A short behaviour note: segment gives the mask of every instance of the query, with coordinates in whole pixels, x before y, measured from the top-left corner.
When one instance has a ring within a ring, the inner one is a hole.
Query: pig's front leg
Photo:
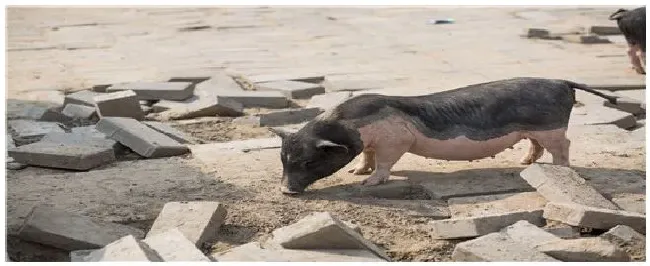
[[[375,151],[375,171],[366,179],[361,182],[362,185],[371,186],[381,184],[385,182],[389,179],[392,167],[404,154],[410,150],[415,141],[415,137],[406,127],[403,123],[395,123],[397,124],[392,124],[390,130],[382,131],[382,136],[377,139],[374,149]]]
[[[640,53],[639,52],[641,51],[639,46],[638,44],[636,45],[630,45],[628,51],[628,55],[633,66],[633,67],[638,74],[645,74],[644,66],[642,66]]]
[[[355,166],[355,168],[348,171],[349,173],[353,173],[355,175],[359,175],[368,174],[375,170],[375,153],[374,149],[370,148],[365,148],[361,155],[359,163]]]

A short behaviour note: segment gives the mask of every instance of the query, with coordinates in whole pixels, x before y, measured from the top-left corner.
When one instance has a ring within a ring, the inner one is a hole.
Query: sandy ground
[[[312,71],[330,74],[343,73],[351,76],[385,81],[387,92],[409,94],[450,89],[456,86],[514,76],[541,76],[574,79],[585,82],[637,82],[645,79],[631,70],[620,38],[611,44],[584,45],[553,41],[534,41],[518,37],[528,26],[544,26],[566,30],[592,24],[610,25],[606,18],[615,8],[566,8],[556,9],[490,8],[373,9],[277,9],[273,8],[157,9],[8,9],[8,117],[12,116],[30,104],[51,105],[62,102],[63,92],[86,88],[92,85],[134,80],[158,80],[185,73],[233,69],[250,75]],[[20,240],[13,236],[34,204],[45,204],[83,215],[135,226],[147,230],[166,201],[211,200],[227,203],[228,217],[216,241],[203,249],[217,251],[260,239],[276,228],[290,224],[314,211],[328,211],[343,219],[360,225],[364,236],[384,249],[396,261],[449,261],[455,241],[432,240],[424,224],[431,219],[410,217],[402,210],[376,204],[376,199],[359,200],[355,193],[365,176],[354,176],[343,169],[330,177],[319,181],[302,197],[285,197],[278,190],[281,167],[278,149],[196,158],[192,155],[161,159],[122,161],[87,172],[74,172],[36,168],[7,172],[7,218],[8,248],[12,259],[22,261],[67,260],[67,253]],[[607,125],[571,126],[568,137],[572,140],[571,162],[575,169],[606,197],[628,202],[645,201],[645,127],[630,132]],[[518,162],[528,149],[528,143],[522,142],[493,158],[464,163],[433,160],[407,154],[396,164],[391,178],[417,183],[458,176],[517,175],[523,168]],[[272,136],[265,128],[235,125],[224,119],[176,126],[207,143]],[[449,25],[426,25],[426,19],[452,16],[458,23]],[[213,27],[209,30],[179,32],[178,28],[204,24]],[[403,199],[429,199],[422,191],[414,191]],[[550,155],[545,153],[540,162],[551,162]]]

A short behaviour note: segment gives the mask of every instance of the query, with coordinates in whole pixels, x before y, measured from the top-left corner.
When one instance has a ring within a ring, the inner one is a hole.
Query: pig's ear
[[[628,11],[625,9],[620,9],[618,10],[609,16],[609,19],[612,20],[616,20],[622,17]]]
[[[348,148],[346,146],[339,144],[337,144],[331,141],[323,139],[317,140],[316,147],[321,148],[337,148],[345,150],[346,154],[348,152]]]
[[[290,135],[294,133],[283,129],[275,128],[268,128],[269,131],[275,134],[281,138],[284,139]]]

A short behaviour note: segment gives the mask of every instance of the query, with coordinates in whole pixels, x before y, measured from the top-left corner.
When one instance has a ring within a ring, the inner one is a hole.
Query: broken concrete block
[[[620,30],[617,26],[605,26],[595,25],[590,27],[589,32],[593,34],[600,35],[618,35],[623,33]]]
[[[116,154],[122,152],[124,147],[116,141],[107,137],[102,133],[96,130],[94,126],[88,126],[86,127],[80,127],[72,128],[71,133],[63,132],[51,132],[45,135],[41,140],[41,142],[46,142],[60,144],[64,144],[84,146],[94,146],[102,148],[109,148],[114,150]]]
[[[64,132],[64,130],[60,127],[58,123],[52,122],[42,122],[27,120],[8,120],[8,125],[12,132],[13,139],[15,140],[17,145],[23,145],[36,142],[40,140],[44,135],[50,132]]]
[[[276,126],[288,124],[295,124],[305,122],[313,119],[324,111],[318,108],[301,108],[299,109],[289,109],[283,110],[273,111],[269,113],[260,114],[260,126]]]
[[[157,116],[163,117],[167,120],[174,120],[189,119],[204,116],[239,116],[243,114],[243,108],[242,104],[230,99],[216,96],[216,97],[210,99],[206,98],[202,98],[187,102],[174,103],[170,105],[163,101],[160,102],[154,105],[154,110],[159,111],[165,109],[165,105],[173,107],[163,111]]]
[[[558,224],[548,224],[543,227],[545,231],[550,233],[563,239],[572,239],[580,237],[580,227],[573,226],[561,223],[556,223]]]
[[[589,238],[585,238],[564,240],[558,240],[545,243],[538,246],[537,249],[546,254],[561,261],[570,262],[603,262],[608,261],[615,262],[619,261],[624,262],[630,261],[629,255],[615,245],[603,239],[596,237]]]
[[[163,261],[210,261],[201,251],[197,249],[194,243],[187,239],[183,233],[177,228],[172,228],[164,232],[153,235],[149,235],[141,242],[146,243],[149,248],[154,250]]]
[[[523,220],[515,223],[500,230],[510,238],[515,241],[527,246],[531,249],[535,249],[539,245],[547,242],[560,240],[561,238],[549,233],[542,229],[528,222],[528,221]]]
[[[489,216],[455,218],[443,220],[436,220],[428,222],[432,230],[431,234],[434,239],[452,239],[470,237],[474,237],[496,232],[507,226],[511,225],[521,220],[525,220],[533,224],[540,226],[544,224],[542,217],[542,210],[524,211],[494,214]]]
[[[644,194],[628,193],[618,193],[613,195],[611,201],[624,210],[638,213],[643,214],[647,213],[645,208],[646,206],[645,196]]]
[[[617,225],[619,226],[614,227],[607,232],[601,235],[600,238],[604,239],[616,245],[620,248],[626,251],[626,253],[630,255],[633,260],[638,261],[645,261],[645,257],[646,237],[643,235],[635,231],[630,227],[622,225]]]
[[[158,262],[163,261],[156,252],[150,249],[145,245],[141,243],[131,235],[123,237],[116,241],[111,243],[100,249],[90,252],[84,259],[89,262],[125,261],[149,261]]]
[[[148,233],[147,237],[162,233],[173,228],[178,228],[187,239],[199,247],[207,241],[214,240],[219,229],[226,217],[227,211],[223,204],[216,202],[202,202],[197,201],[193,202],[170,202],[165,204]]]
[[[70,251],[70,261],[73,262],[87,262],[86,256],[87,257],[91,252],[96,251],[93,249],[91,250],[80,250]]]
[[[279,81],[297,81],[302,82],[313,83],[317,84],[322,82],[325,76],[313,73],[309,74],[302,73],[286,73],[284,74],[273,74],[253,75],[243,77],[248,81],[254,83],[259,83]]]
[[[240,103],[245,107],[283,108],[288,107],[289,101],[285,95],[281,92],[277,91],[220,91],[216,94],[223,98],[230,99]]]
[[[266,90],[279,91],[283,93],[287,98],[296,99],[306,99],[310,98],[315,95],[324,93],[325,89],[321,85],[310,83],[295,81],[270,81],[272,82],[257,83],[256,85],[259,90]]]
[[[231,249],[225,252],[210,255],[216,261],[224,262],[231,261],[241,261],[250,262],[254,261],[261,262],[381,262],[387,260],[378,257],[370,251],[363,249],[308,250],[297,250],[277,248],[271,249],[263,248],[259,242],[252,242]]]
[[[182,155],[190,151],[188,148],[162,133],[161,133],[134,119],[121,117],[103,117],[96,125],[96,129],[112,139],[116,140],[122,144],[130,148],[139,155],[149,158],[153,158]]]
[[[587,184],[585,179],[579,176],[577,172],[568,167],[558,165],[534,163],[522,171],[519,175],[549,201],[557,202],[574,203],[595,207],[615,210],[619,208],[613,203],[608,200],[592,187]]]
[[[452,254],[453,261],[482,262],[522,261],[541,262],[556,262],[559,261],[545,254],[511,239],[507,234],[500,232],[495,232],[479,237],[475,239],[457,244]]]
[[[547,203],[546,199],[536,192],[526,192],[522,193],[503,194],[491,195],[486,195],[470,197],[466,197],[450,198],[448,201],[449,209],[452,217],[456,218],[463,217],[474,217],[487,216],[498,213],[506,213],[516,211],[529,211],[542,210]]]
[[[559,221],[573,226],[577,226],[600,229],[609,229],[617,225],[626,225],[631,227],[638,232],[645,233],[645,216],[641,214],[626,211],[597,208],[582,205],[567,203],[560,203],[550,202],[545,206],[543,217],[550,220]]]
[[[547,29],[535,28],[529,28],[527,31],[527,37],[530,38],[537,38],[546,37],[550,35],[550,33]]]
[[[45,142],[39,142],[17,147],[9,150],[9,155],[17,162],[24,164],[63,169],[80,170],[87,170],[98,167],[102,165],[114,162],[116,160],[113,148],[93,146],[87,146],[68,144],[64,144]]]
[[[194,84],[200,83],[208,80],[212,77],[208,76],[198,76],[187,75],[183,76],[176,76],[172,77],[167,81],[170,82],[188,82]]]
[[[221,91],[243,91],[240,85],[231,77],[227,75],[223,74],[217,74],[212,76],[207,80],[196,85],[195,91],[195,95],[198,95],[197,92],[202,91],[212,92]]]
[[[59,122],[64,123],[68,122],[72,120],[71,118],[62,114],[62,108],[60,107],[56,107],[52,108],[49,108],[44,112],[39,120],[41,121],[54,122]]]
[[[388,209],[392,212],[396,212],[413,217],[425,217],[433,219],[445,219],[450,217],[449,209],[444,201],[434,200],[402,200],[392,199],[360,198],[352,198],[348,201],[358,204],[375,206]]]
[[[233,119],[232,122],[234,124],[243,125],[247,125],[257,127],[261,126],[260,116],[243,116],[242,117],[238,117]]]
[[[43,106],[33,105],[28,105],[26,106],[20,106],[22,107],[20,111],[16,114],[12,112],[7,112],[7,119],[14,119],[37,120],[41,120],[42,117],[49,108]]]
[[[604,106],[617,109],[625,112],[637,115],[645,113],[644,101],[637,100],[625,97],[618,97],[616,103],[617,104],[612,104],[608,101],[604,101],[603,104]]]
[[[69,117],[74,118],[80,118],[91,121],[97,121],[98,119],[97,113],[95,108],[90,106],[73,104],[67,104],[62,111],[62,114]]]
[[[429,182],[424,182],[421,184],[429,196],[435,199],[448,199],[454,197],[460,197],[508,193],[523,192],[530,192],[536,190],[523,180],[513,175],[495,173],[483,176],[465,175],[456,175],[443,178],[437,178],[433,181]]]
[[[130,117],[141,121],[144,118],[144,114],[136,97],[136,94],[132,91],[128,90],[126,91],[122,91],[104,94],[94,98],[96,109],[100,118],[105,117]]]
[[[87,90],[83,90],[65,96],[63,106],[70,104],[84,105],[87,106],[94,107],[95,102],[94,97],[102,95],[103,93],[96,92]]]
[[[107,92],[112,92],[130,90],[136,93],[138,100],[185,100],[193,96],[195,84],[188,82],[135,82],[133,83],[128,83],[116,84],[108,88],[107,87]]]
[[[39,243],[68,251],[100,248],[113,242],[124,236],[132,235],[138,238],[144,237],[144,232],[139,229],[128,226],[100,221],[95,220],[90,218],[43,206],[36,206],[31,211],[26,218],[24,223],[18,233],[18,237],[24,240]]]
[[[328,110],[333,108],[343,102],[352,97],[352,92],[348,91],[344,91],[340,92],[328,93],[326,94],[313,96],[307,105],[307,108],[319,108],[322,110]]]
[[[328,212],[315,212],[291,225],[277,229],[272,232],[273,237],[270,241],[288,249],[366,249],[387,260],[390,259],[384,251],[344,224],[338,219],[334,217]]]
[[[341,77],[336,77],[326,76],[322,84],[325,89],[325,91],[330,92],[346,91],[353,92],[351,91],[374,90],[379,90],[385,87],[378,81],[359,79],[355,78]]]
[[[165,123],[153,121],[145,121],[144,124],[153,129],[164,134],[169,137],[178,142],[182,144],[190,144],[195,142],[192,137],[181,131],[176,129],[169,125]]]
[[[611,43],[611,41],[607,39],[603,38],[601,38],[597,35],[589,34],[585,35],[567,35],[562,38],[568,42],[574,43],[589,44],[596,44]]]

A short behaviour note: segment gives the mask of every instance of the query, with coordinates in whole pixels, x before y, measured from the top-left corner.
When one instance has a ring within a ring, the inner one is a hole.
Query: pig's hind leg
[[[361,154],[359,163],[355,166],[355,168],[348,171],[350,173],[354,173],[352,174],[357,175],[370,174],[374,169],[375,171],[375,153],[374,149],[367,148]]]
[[[530,138],[531,146],[530,146],[528,154],[522,158],[520,162],[521,164],[528,165],[533,163],[537,161],[542,156],[544,152],[544,148],[541,146],[537,140]]]
[[[566,136],[566,132],[567,128],[562,128],[558,129],[545,131],[529,132],[530,138],[532,140],[536,140],[540,145],[551,153],[553,160],[553,164],[567,166],[569,166],[569,154],[570,140]]]

